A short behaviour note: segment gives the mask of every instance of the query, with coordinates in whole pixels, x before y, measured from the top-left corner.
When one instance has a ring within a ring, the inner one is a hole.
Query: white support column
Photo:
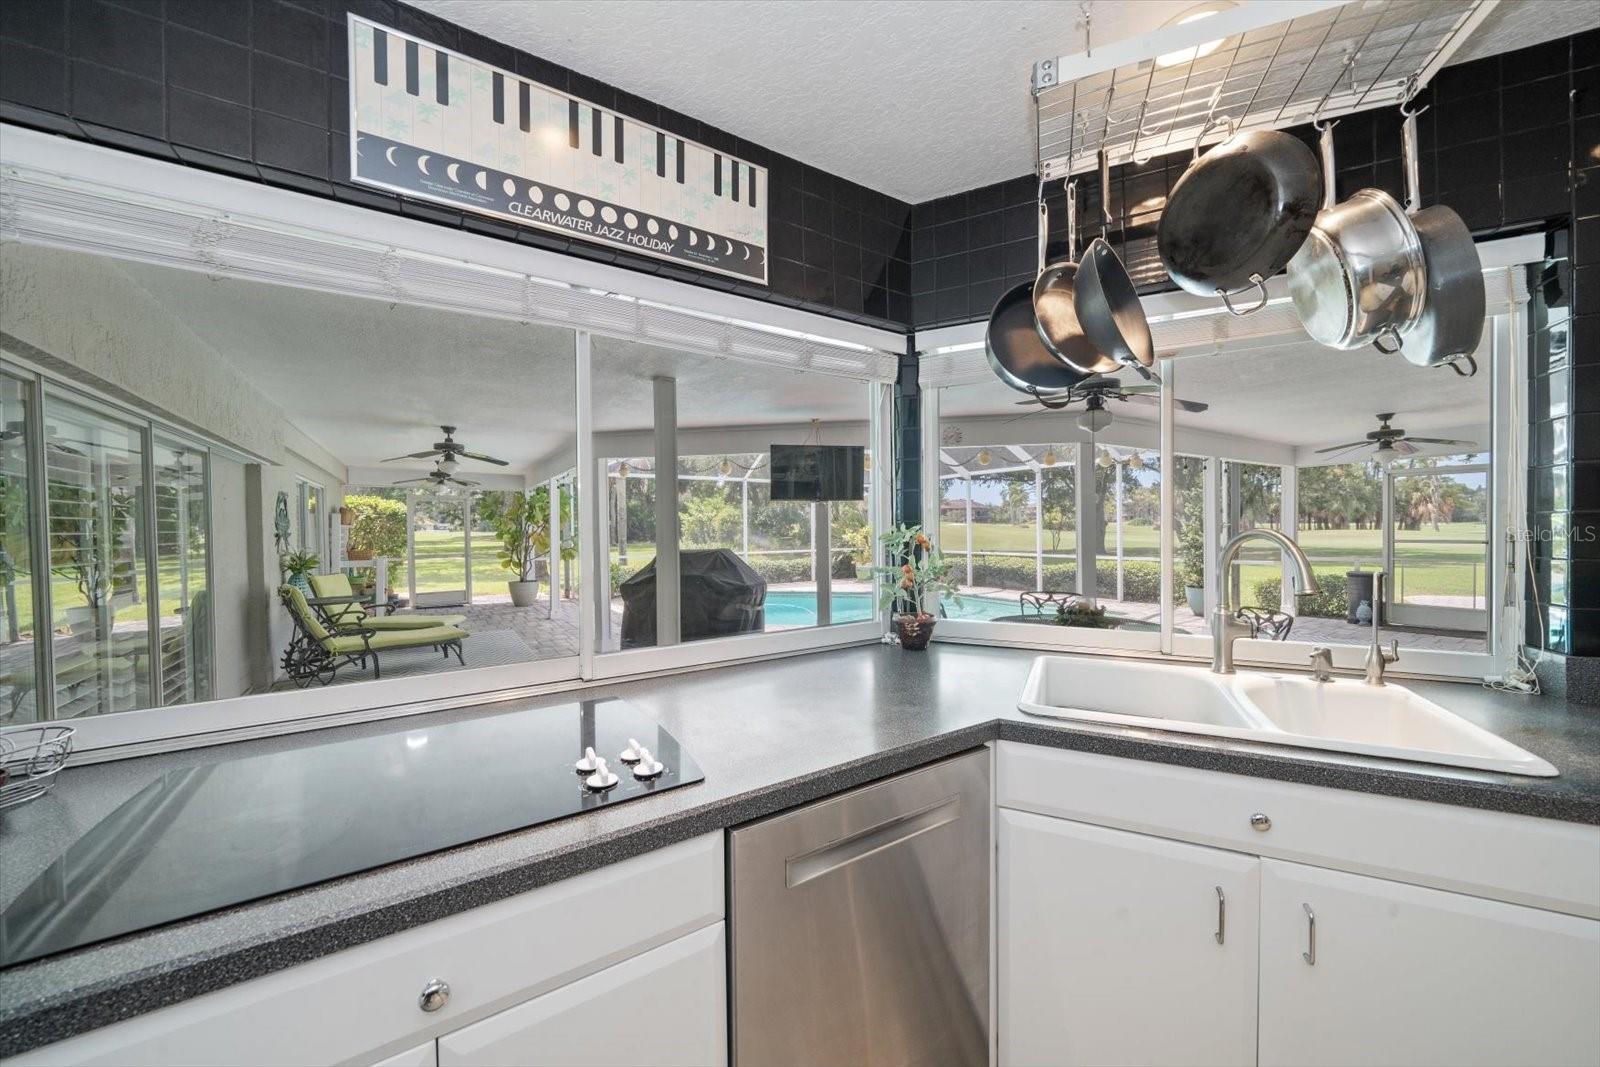
[[[1291,463],[1280,467],[1280,532],[1298,543],[1298,468]],[[1297,577],[1295,569],[1285,554],[1281,564],[1281,589],[1279,610],[1291,615],[1297,615],[1297,590],[1295,584]]]
[[[548,617],[553,619],[557,600],[558,570],[560,564],[561,532],[560,518],[562,513],[561,504],[560,485],[557,477],[552,477],[548,483],[549,510],[547,524],[549,535],[547,574],[549,587],[548,598]]]
[[[1175,426],[1175,379],[1178,373],[1177,360],[1167,360],[1162,363],[1162,385],[1159,397],[1160,464],[1159,509],[1161,526],[1159,542],[1160,560],[1160,647],[1164,656],[1173,654],[1175,599],[1174,593],[1177,516]]]
[[[1243,519],[1242,510],[1242,465],[1237,462],[1224,461],[1222,465],[1223,470],[1224,508],[1223,541],[1229,539],[1241,531]],[[1232,594],[1232,602],[1236,605],[1246,604],[1241,578],[1242,568],[1236,565],[1229,574],[1221,576]]]
[[[418,608],[415,555],[415,493],[407,490],[406,499],[406,532],[407,578],[408,595],[412,609]]]
[[[472,551],[473,500],[475,495],[469,492],[465,496],[465,502],[462,508],[462,518],[464,549],[464,604],[471,605],[473,598]]]
[[[1204,459],[1203,490],[1203,538],[1205,618],[1209,619],[1211,613],[1221,602],[1219,598],[1222,589],[1217,572],[1220,552],[1219,535],[1222,460],[1214,455]]]
[[[594,661],[597,654],[607,649],[610,642],[610,593],[608,529],[604,518],[610,501],[605,461],[596,454],[593,430],[591,340],[589,332],[577,331],[575,335],[576,370],[575,375],[578,432],[576,468],[581,486],[578,514],[580,580],[579,585],[579,628],[580,670],[583,678],[595,677]]]
[[[741,481],[741,555],[748,564],[750,554],[749,543],[749,471]]]
[[[1121,603],[1125,598],[1124,577],[1124,544],[1123,531],[1124,509],[1124,479],[1125,471],[1122,462],[1115,465],[1114,497],[1115,505],[1116,600]]]
[[[966,492],[965,511],[966,585],[971,586],[974,579],[974,563],[973,559],[974,539],[973,514],[973,484],[970,475],[964,479]]]
[[[1098,583],[1097,578],[1098,532],[1094,519],[1098,512],[1095,482],[1095,449],[1092,441],[1079,441],[1076,447],[1075,469],[1076,553],[1077,593],[1092,603],[1098,599]]]
[[[819,627],[831,624],[831,555],[829,550],[830,532],[830,510],[827,502],[816,502],[811,505],[812,511],[812,534],[813,568],[816,590],[816,616]]]
[[[677,440],[676,381],[670,378],[658,377],[653,380],[654,392],[655,554],[656,647],[681,643],[681,574],[679,552],[680,539],[676,482],[678,465]]]
[[[1035,466],[1034,471],[1034,496],[1035,510],[1034,529],[1035,551],[1035,589],[1044,590],[1043,537],[1043,497],[1042,468]]]

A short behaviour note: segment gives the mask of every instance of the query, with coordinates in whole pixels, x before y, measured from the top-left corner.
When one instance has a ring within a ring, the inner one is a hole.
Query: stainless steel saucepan
[[[1426,290],[1423,306],[1413,325],[1400,336],[1401,356],[1415,365],[1426,367],[1447,365],[1466,377],[1477,371],[1473,354],[1481,341],[1486,315],[1486,303],[1481,262],[1469,230],[1456,212],[1443,204],[1420,209],[1416,137],[1416,114],[1403,108],[1404,121],[1402,135],[1407,207],[1421,242],[1426,272]]]
[[[1065,258],[1041,267],[1032,290],[1033,308],[1038,336],[1058,357],[1073,369],[1084,374],[1109,372],[1116,369],[1118,363],[1089,337],[1080,318],[1079,287],[1082,283],[1080,264],[1077,260],[1077,182],[1068,181],[1065,186],[1067,202],[1067,253]],[[1043,265],[1048,229],[1048,209],[1041,193],[1040,206],[1040,260]]]
[[[1181,288],[1196,295],[1221,297],[1230,313],[1242,316],[1262,309],[1268,301],[1265,280],[1282,271],[1307,238],[1324,198],[1323,181],[1316,157],[1298,138],[1274,129],[1235,133],[1232,119],[1221,119],[1228,130],[1225,139],[1201,156],[1197,139],[1193,160],[1173,188],[1161,216],[1157,234],[1159,256],[1168,275]],[[1249,305],[1236,306],[1231,299],[1258,290],[1260,299]]]
[[[1103,222],[1102,235],[1086,248],[1079,270],[1075,291],[1076,312],[1085,335],[1098,351],[1113,358],[1113,371],[1118,364],[1148,369],[1154,362],[1153,342],[1148,322],[1136,289],[1124,265],[1106,240],[1111,220],[1109,201],[1109,160],[1102,149],[1098,158]]]
[[[1321,127],[1320,147],[1323,167],[1324,207],[1303,244],[1287,266],[1292,301],[1308,334],[1321,344],[1346,351],[1373,342],[1383,351],[1397,351],[1402,333],[1413,325],[1422,309],[1426,285],[1426,267],[1420,238],[1405,209],[1386,191],[1363,188],[1344,201],[1335,204],[1332,123]]]

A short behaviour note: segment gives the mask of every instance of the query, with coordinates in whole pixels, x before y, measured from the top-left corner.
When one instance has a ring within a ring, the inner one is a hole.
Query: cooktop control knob
[[[607,769],[605,758],[594,757],[595,769],[585,780],[585,785],[590,789],[596,791],[603,791],[614,787],[618,782],[618,776]]]
[[[655,759],[648,749],[641,748],[639,757],[633,771],[635,778],[645,780],[652,779],[660,775],[664,769],[664,765]]]
[[[632,764],[637,763],[640,759],[640,754],[643,750],[636,739],[630,738],[627,746],[620,755],[620,760],[625,763]]]
[[[592,747],[587,747],[582,758],[577,761],[574,766],[578,773],[586,775],[592,774],[596,769],[598,764],[603,764],[603,760],[599,759]]]

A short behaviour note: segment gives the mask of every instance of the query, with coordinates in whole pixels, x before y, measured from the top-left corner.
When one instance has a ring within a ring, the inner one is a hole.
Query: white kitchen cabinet
[[[383,1059],[375,1063],[372,1067],[439,1067],[437,1043],[433,1040],[428,1041]]]
[[[1251,1064],[1255,1063],[1259,860],[1253,856],[1004,809],[998,815],[999,1057],[1001,1064]]]
[[[1600,921],[1288,862],[1262,860],[1260,1059],[1262,1065],[1455,1064],[1600,1064]]]
[[[687,1067],[714,1067],[727,1063],[726,948],[723,923],[718,923],[439,1038],[438,1067],[529,1067],[578,1065],[683,1065]]]

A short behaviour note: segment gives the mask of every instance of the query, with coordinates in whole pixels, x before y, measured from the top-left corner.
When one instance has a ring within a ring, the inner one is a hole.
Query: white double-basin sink
[[[1558,770],[1546,761],[1465,720],[1399,684],[1368,685],[1359,679],[1339,678],[1321,683],[1307,676],[1254,672],[1220,675],[1204,668],[1042,655],[1035,660],[1019,704],[1022,712],[1046,717],[1147,728],[1533,776],[1557,776]]]

